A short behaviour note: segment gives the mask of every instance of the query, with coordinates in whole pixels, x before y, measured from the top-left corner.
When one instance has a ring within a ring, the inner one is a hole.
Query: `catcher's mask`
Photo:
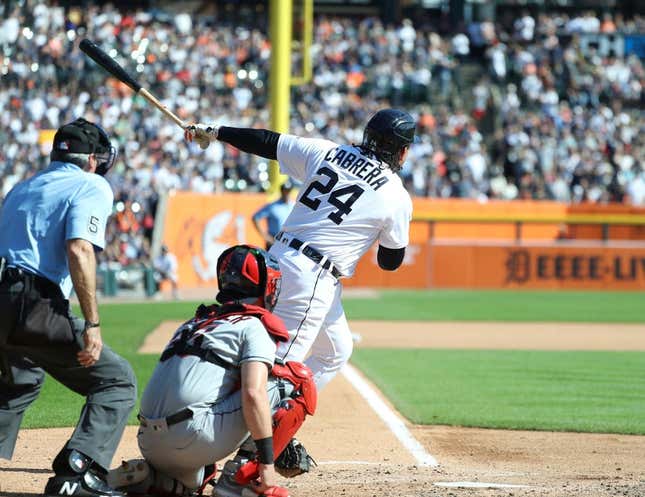
[[[94,154],[97,160],[96,174],[104,176],[113,165],[116,159],[117,153],[116,148],[112,145],[108,136],[104,129],[98,125],[82,118],[78,118],[73,122],[63,125],[54,136],[52,152],[52,159],[67,154]]]
[[[277,260],[266,251],[258,247],[246,245],[236,245],[224,251],[217,260],[217,272],[219,292],[216,298],[221,303],[233,301],[239,301],[250,298],[261,298],[263,307],[269,311],[273,310],[277,302],[281,286],[281,272]]]
[[[379,159],[384,162],[395,172],[402,168],[399,160],[401,150],[408,146],[413,142],[417,124],[409,113],[395,109],[383,109],[374,114],[370,119],[365,128],[361,147],[372,153]]]

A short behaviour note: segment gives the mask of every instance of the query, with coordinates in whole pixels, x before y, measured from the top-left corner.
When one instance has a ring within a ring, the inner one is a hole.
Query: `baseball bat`
[[[182,120],[165,106],[145,88],[142,87],[125,69],[93,42],[88,39],[83,39],[80,43],[79,48],[88,56],[107,71],[130,88],[136,93],[139,94],[173,121],[183,129],[187,126]]]

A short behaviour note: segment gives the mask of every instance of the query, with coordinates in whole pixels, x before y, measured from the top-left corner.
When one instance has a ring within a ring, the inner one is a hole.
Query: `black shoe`
[[[75,496],[84,497],[126,497],[126,494],[113,489],[107,485],[105,481],[91,471],[88,471],[83,474],[70,476],[68,475],[51,477],[47,482],[44,493],[45,497]]]

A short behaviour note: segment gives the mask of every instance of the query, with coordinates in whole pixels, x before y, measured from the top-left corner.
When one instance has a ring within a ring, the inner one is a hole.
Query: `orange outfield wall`
[[[375,246],[359,262],[355,276],[344,280],[344,285],[351,287],[440,288],[566,288],[645,289],[645,241],[645,226],[610,225],[609,239],[632,240],[631,244],[610,241],[607,245],[599,241],[603,233],[601,225],[572,225],[567,221],[578,219],[617,219],[621,221],[645,217],[645,209],[626,206],[569,205],[552,202],[492,201],[484,203],[454,199],[418,199],[414,198],[414,216],[435,221],[415,221],[411,224],[410,241],[403,266],[394,272],[381,271],[377,266]],[[253,212],[268,201],[265,194],[228,194],[208,195],[185,192],[178,192],[168,197],[162,239],[178,258],[180,286],[184,288],[216,287],[216,260],[225,247],[238,243],[248,243],[264,246],[251,221]],[[562,243],[554,241],[564,224],[569,224],[568,235],[578,241]],[[515,277],[509,268],[518,268],[523,263],[529,277]],[[517,219],[523,219],[521,228],[522,242],[516,243]],[[470,217],[477,222],[462,222]]]
[[[645,240],[645,223],[638,225],[619,225],[620,221],[634,217],[642,219],[645,215],[645,208],[619,204],[615,205],[585,204],[568,204],[546,201],[505,201],[493,200],[485,202],[459,199],[440,199],[414,198],[414,218],[419,219],[433,219],[438,221],[434,223],[433,237],[439,239],[502,240],[514,240],[516,236],[516,221],[522,221],[521,234],[522,240],[552,240],[557,237],[563,225],[567,225],[566,233],[569,238],[602,240],[603,232],[602,219],[609,219],[608,239],[633,240]],[[582,218],[586,221],[598,220],[595,224],[578,223]]]
[[[267,196],[258,194],[226,194],[212,195],[187,192],[178,192],[168,196],[163,229],[163,242],[168,245],[170,252],[174,253],[178,260],[179,286],[183,288],[211,287],[216,286],[216,262],[222,251],[232,245],[239,243],[248,243],[264,247],[264,243],[252,225],[251,215],[267,201]]]
[[[548,289],[645,290],[645,246],[636,247],[614,243],[608,246],[575,242],[564,245],[556,244],[525,244],[455,245],[448,243],[433,244],[430,266],[430,286],[440,288],[500,288],[519,289],[523,288]]]
[[[410,243],[403,266],[395,272],[384,272],[378,268],[375,257],[375,249],[358,263],[355,276],[343,284],[349,287],[436,288],[542,289],[611,290],[645,290],[645,244],[612,242],[605,244],[598,242],[528,242],[524,243],[504,242],[465,242],[438,241],[431,243]]]

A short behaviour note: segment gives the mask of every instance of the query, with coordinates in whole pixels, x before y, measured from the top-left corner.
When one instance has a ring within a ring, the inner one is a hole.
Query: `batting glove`
[[[203,151],[207,148],[212,140],[217,139],[218,131],[218,127],[214,125],[210,125],[194,123],[189,123],[184,129],[184,137],[189,142],[195,141]]]

